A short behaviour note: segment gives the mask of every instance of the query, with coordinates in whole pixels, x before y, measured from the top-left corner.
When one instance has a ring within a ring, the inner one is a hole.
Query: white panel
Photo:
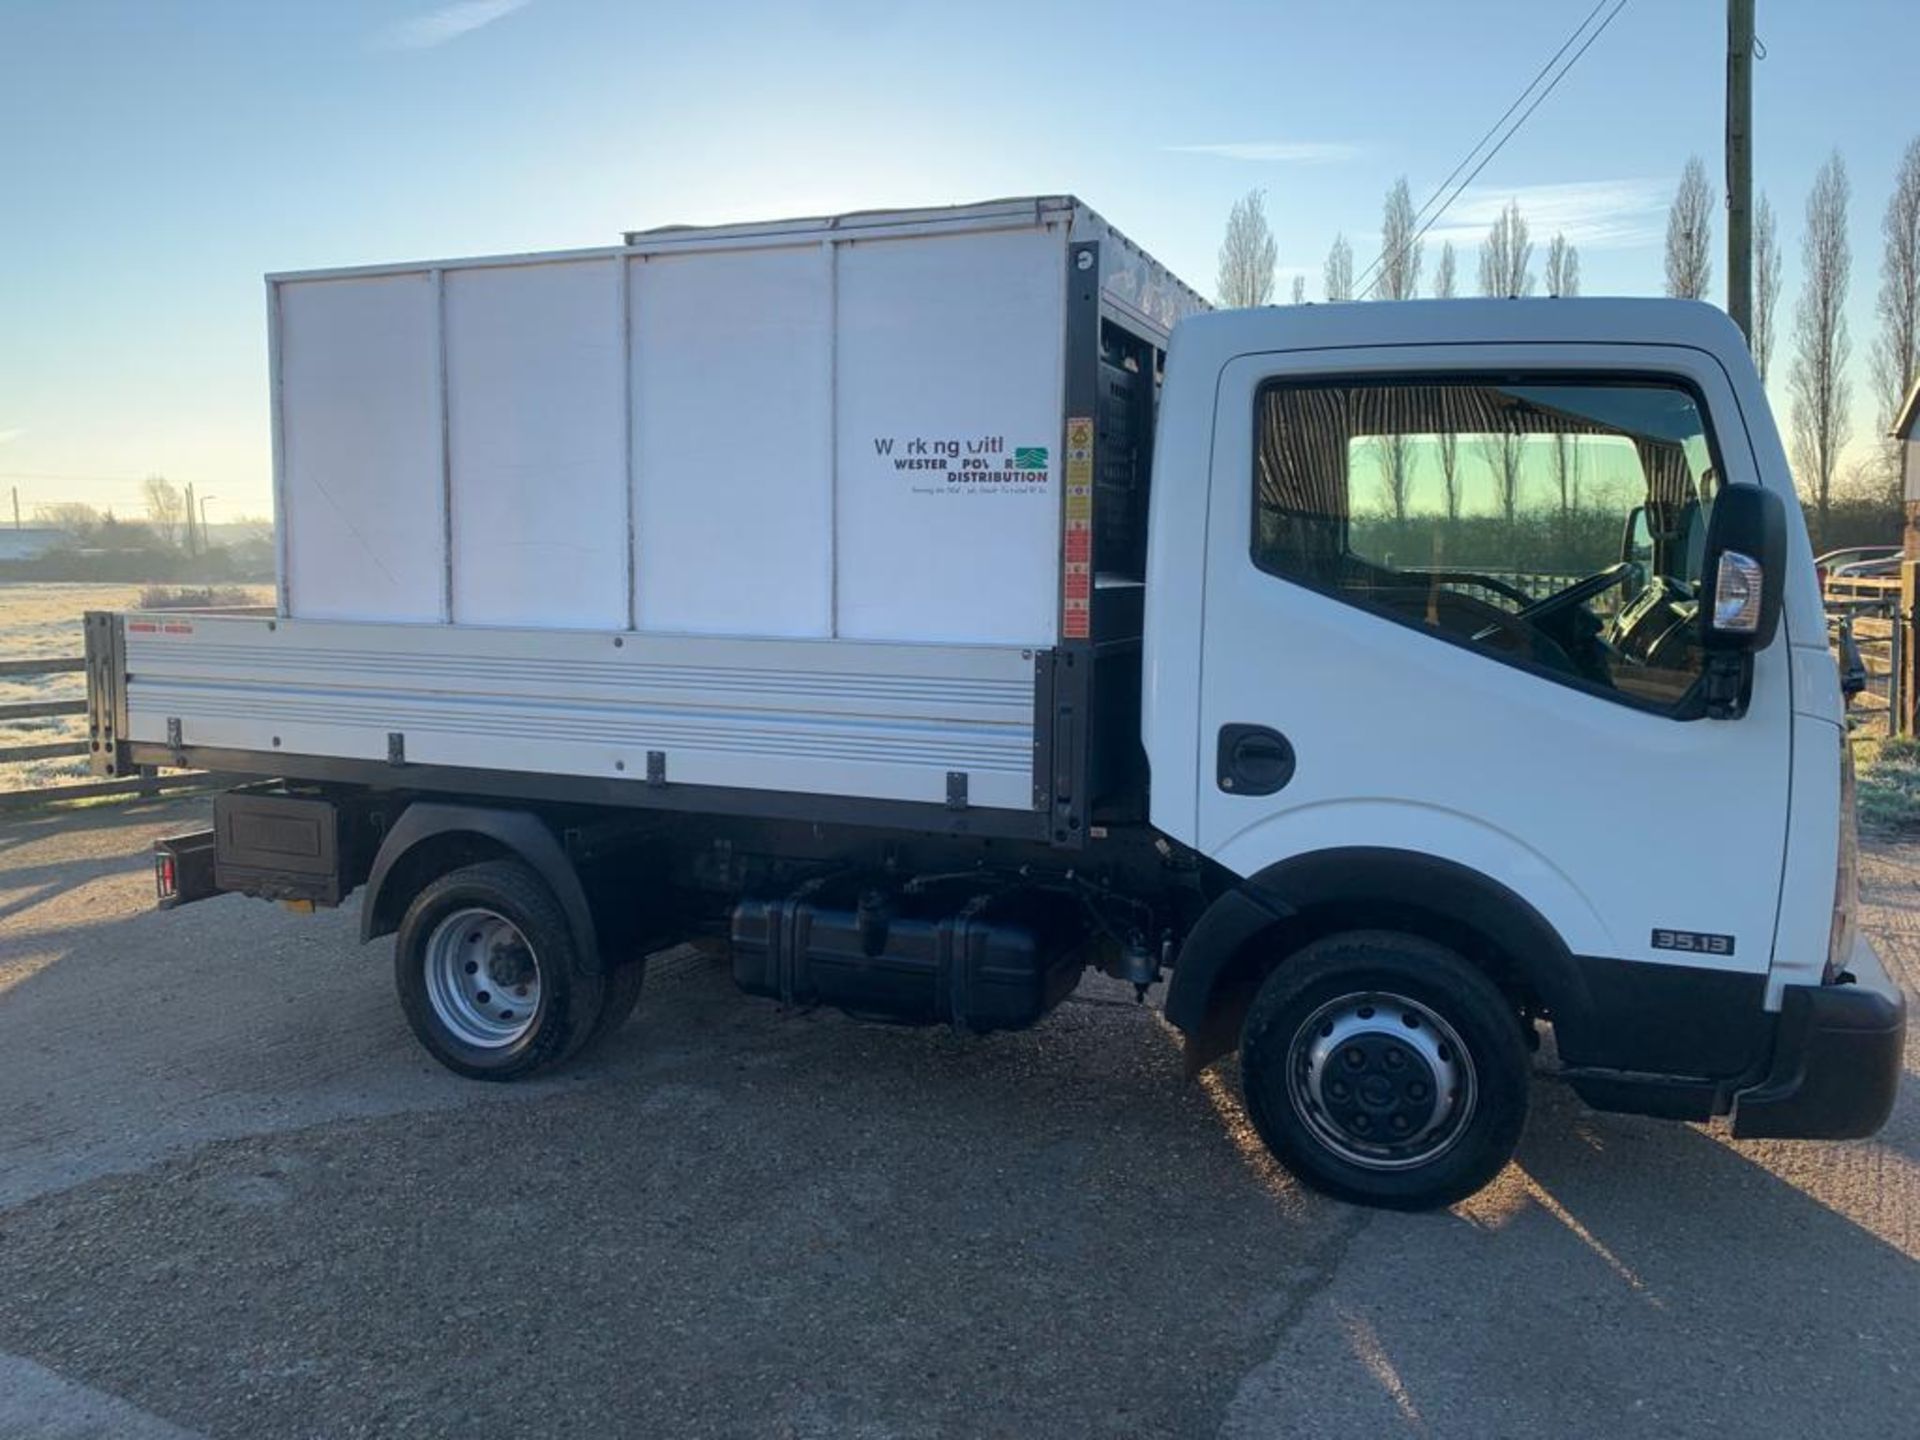
[[[1066,252],[1057,231],[860,242],[843,248],[839,255],[837,385],[837,634],[851,637],[1037,645],[1054,641],[1059,603],[1059,495]],[[1015,468],[1022,457],[1036,469]]]
[[[278,287],[282,447],[282,498],[289,613],[316,618],[436,621],[443,618],[445,570],[435,277],[422,272],[377,277],[283,283]]]
[[[625,636],[549,630],[285,621],[135,613],[127,616],[129,739],[163,744],[175,719],[187,744],[384,762],[391,733],[402,733],[407,761],[536,774],[588,776],[645,786],[649,752],[663,753],[667,782],[945,804],[950,772],[966,773],[971,806],[1030,812],[1034,804],[1034,664],[1022,649],[699,636]]]
[[[778,636],[828,635],[831,616],[831,276],[825,247],[663,256],[631,265],[636,624],[645,631]]]
[[[618,261],[602,260],[452,271],[445,276],[446,362],[453,555],[453,619],[487,625],[625,629],[627,622],[627,544],[624,364]]]

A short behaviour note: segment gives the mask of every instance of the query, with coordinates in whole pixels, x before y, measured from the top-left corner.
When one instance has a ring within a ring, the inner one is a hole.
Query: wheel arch
[[[361,936],[363,943],[394,932],[414,896],[431,881],[463,865],[486,859],[516,859],[530,866],[551,889],[572,929],[582,968],[597,973],[602,965],[592,909],[577,870],[550,825],[538,815],[525,810],[471,806],[432,801],[415,801],[386,833],[371,867],[362,907]]]
[[[1165,999],[1165,1017],[1185,1035],[1188,1069],[1194,1072],[1235,1047],[1241,1022],[1259,984],[1289,955],[1323,936],[1349,929],[1398,930],[1440,943],[1480,967],[1522,1008],[1552,1017],[1557,1031],[1580,1030],[1590,1010],[1587,987],[1572,952],[1538,910],[1502,883],[1457,862],[1418,852],[1368,847],[1341,847],[1294,856],[1269,866],[1220,894],[1202,914],[1180,948]]]

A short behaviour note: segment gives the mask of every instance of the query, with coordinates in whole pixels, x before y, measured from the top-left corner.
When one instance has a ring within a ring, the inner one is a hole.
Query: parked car
[[[1848,547],[1827,552],[1816,559],[1816,571],[1823,595],[1830,594],[1830,582],[1842,581],[1842,595],[1847,593],[1844,581],[1895,576],[1904,557],[1901,546],[1879,545]]]

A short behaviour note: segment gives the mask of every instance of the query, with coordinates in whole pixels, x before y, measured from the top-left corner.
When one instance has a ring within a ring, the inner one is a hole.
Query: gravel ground
[[[303,918],[232,897],[164,915],[150,911],[146,851],[152,836],[202,821],[204,799],[6,821],[0,838],[0,1436],[198,1436],[1238,1436],[1912,1433],[1920,1401],[1920,1106],[1912,1085],[1877,1141],[1845,1146],[1731,1142],[1723,1130],[1594,1115],[1543,1081],[1519,1160],[1489,1191],[1449,1213],[1412,1217],[1354,1210],[1301,1192],[1252,1142],[1227,1074],[1183,1084],[1171,1032],[1127,990],[1092,982],[1035,1031],[968,1041],[741,998],[717,960],[687,949],[656,961],[637,1017],[597,1056],[552,1079],[505,1089],[455,1080],[417,1052],[392,1001],[386,948],[359,949],[353,911]],[[1868,928],[1908,987],[1920,973],[1920,846],[1870,851]]]

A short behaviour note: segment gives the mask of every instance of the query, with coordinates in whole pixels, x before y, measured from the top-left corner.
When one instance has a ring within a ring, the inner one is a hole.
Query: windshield
[[[1687,698],[1702,668],[1694,621],[1708,515],[1718,482],[1705,418],[1692,393],[1674,382],[1575,382],[1502,380],[1402,381],[1270,386],[1262,392],[1256,441],[1258,508],[1254,558],[1263,568],[1569,679],[1641,703],[1672,707]]]

